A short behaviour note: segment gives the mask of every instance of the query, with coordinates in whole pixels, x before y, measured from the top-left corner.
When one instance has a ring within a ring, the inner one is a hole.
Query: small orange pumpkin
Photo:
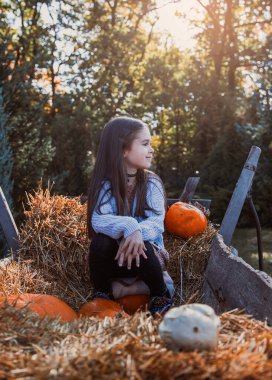
[[[78,311],[78,316],[87,316],[91,317],[94,316],[98,318],[103,318],[107,316],[110,317],[120,316],[120,315],[124,316],[128,316],[123,310],[120,304],[114,301],[101,298],[97,298],[93,300],[82,305]]]
[[[64,302],[56,297],[50,295],[44,294],[40,294],[22,293],[24,294],[13,295],[5,297],[0,297],[0,307],[4,307],[5,303],[7,303],[19,309],[25,307],[31,310],[37,314],[42,317],[46,316],[50,318],[59,318],[63,322],[69,322],[77,319],[77,315],[73,309],[68,305]]]
[[[166,214],[165,221],[165,226],[168,232],[173,234],[184,238],[188,238],[204,232],[207,226],[207,219],[203,212],[193,205],[181,202],[176,202],[169,208]]]
[[[143,310],[145,310],[146,305],[149,303],[149,297],[148,295],[144,295],[138,294],[140,295],[129,295],[121,297],[116,300],[119,304],[121,304],[125,312],[129,314],[130,315],[134,314],[138,309]]]

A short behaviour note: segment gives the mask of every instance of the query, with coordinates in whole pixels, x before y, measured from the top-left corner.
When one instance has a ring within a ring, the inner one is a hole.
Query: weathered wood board
[[[231,244],[232,238],[234,232],[240,215],[247,195],[251,188],[253,179],[261,152],[260,148],[256,146],[252,146],[244,166],[232,195],[232,196],[220,227],[220,233],[223,237],[225,244],[229,246]]]
[[[0,188],[0,223],[10,250],[12,250],[14,255],[16,255],[16,253],[19,247],[18,238],[18,230],[7,202],[4,194],[1,187]]]
[[[217,234],[212,243],[210,258],[206,269],[203,288],[203,302],[213,307],[217,314],[236,308],[243,309],[255,318],[261,320],[265,320],[272,326],[272,278],[264,272],[259,271],[254,269],[241,258],[232,254],[230,248],[226,246],[221,235]]]
[[[195,192],[197,187],[200,180],[200,177],[189,177],[186,182],[185,186],[182,193],[180,197],[180,201],[183,202],[187,203],[190,202]]]

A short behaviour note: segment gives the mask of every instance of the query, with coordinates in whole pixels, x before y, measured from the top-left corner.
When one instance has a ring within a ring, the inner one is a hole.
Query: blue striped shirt
[[[152,176],[152,180],[148,179],[147,186],[147,194],[146,199],[149,206],[159,212],[157,214],[150,210],[145,210],[145,213],[148,219],[144,219],[141,217],[135,216],[135,212],[137,200],[137,193],[135,196],[133,201],[132,216],[123,216],[117,215],[117,207],[115,198],[108,192],[103,198],[102,203],[106,202],[100,209],[102,214],[97,213],[97,207],[106,190],[108,190],[110,186],[110,182],[105,180],[100,191],[97,203],[92,216],[92,226],[95,232],[105,234],[115,239],[126,238],[137,230],[141,231],[143,240],[153,243],[159,247],[164,249],[164,244],[163,239],[165,212],[164,193],[162,185],[159,180]]]

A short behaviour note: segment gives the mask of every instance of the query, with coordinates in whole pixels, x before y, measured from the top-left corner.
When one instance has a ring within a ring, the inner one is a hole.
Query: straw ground
[[[158,333],[158,327],[162,317],[155,319],[143,313],[137,313],[129,318],[106,318],[102,320],[94,318],[80,319],[68,324],[62,324],[55,320],[41,319],[27,309],[17,310],[7,305],[0,309],[0,379],[65,379],[82,378],[103,379],[187,379],[272,379],[272,373],[272,330],[264,323],[252,319],[237,310],[220,316],[221,322],[218,349],[213,352],[173,352],[165,346]],[[21,248],[19,254],[19,260],[0,267],[0,296],[23,293],[45,293],[55,295],[70,304],[75,310],[92,295],[85,259],[88,246],[85,227],[86,215],[86,206],[81,206],[79,198],[69,199],[40,189],[33,195],[29,195],[25,222],[20,231]],[[171,256],[168,270],[174,281],[177,289],[175,303],[201,301],[201,288],[203,276],[208,259],[211,241],[216,232],[211,224],[204,234],[186,241],[166,233],[164,235],[165,245]]]

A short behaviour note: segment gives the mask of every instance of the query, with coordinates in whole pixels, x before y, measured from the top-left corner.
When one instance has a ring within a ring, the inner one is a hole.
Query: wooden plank
[[[205,272],[203,290],[203,296],[202,301],[215,309],[216,313],[221,313],[235,308],[244,309],[246,313],[253,315],[256,319],[265,320],[272,326],[272,304],[270,301],[272,298],[272,278],[265,273],[254,269],[241,258],[232,254],[230,247],[225,245],[222,237],[218,233],[212,242],[210,258]]]
[[[232,238],[234,232],[241,212],[243,206],[247,195],[251,187],[253,179],[257,166],[258,161],[261,153],[261,149],[256,146],[252,146],[249,154],[244,166],[233,193],[227,209],[221,224],[220,233],[223,237],[224,241],[226,245],[230,245]]]
[[[19,236],[17,227],[4,194],[1,187],[0,188],[0,223],[6,239],[9,249],[12,249],[14,255],[16,255],[19,245],[18,240]]]
[[[190,202],[194,194],[200,180],[200,177],[190,177],[188,178],[183,191],[179,199],[179,201],[184,202]]]

